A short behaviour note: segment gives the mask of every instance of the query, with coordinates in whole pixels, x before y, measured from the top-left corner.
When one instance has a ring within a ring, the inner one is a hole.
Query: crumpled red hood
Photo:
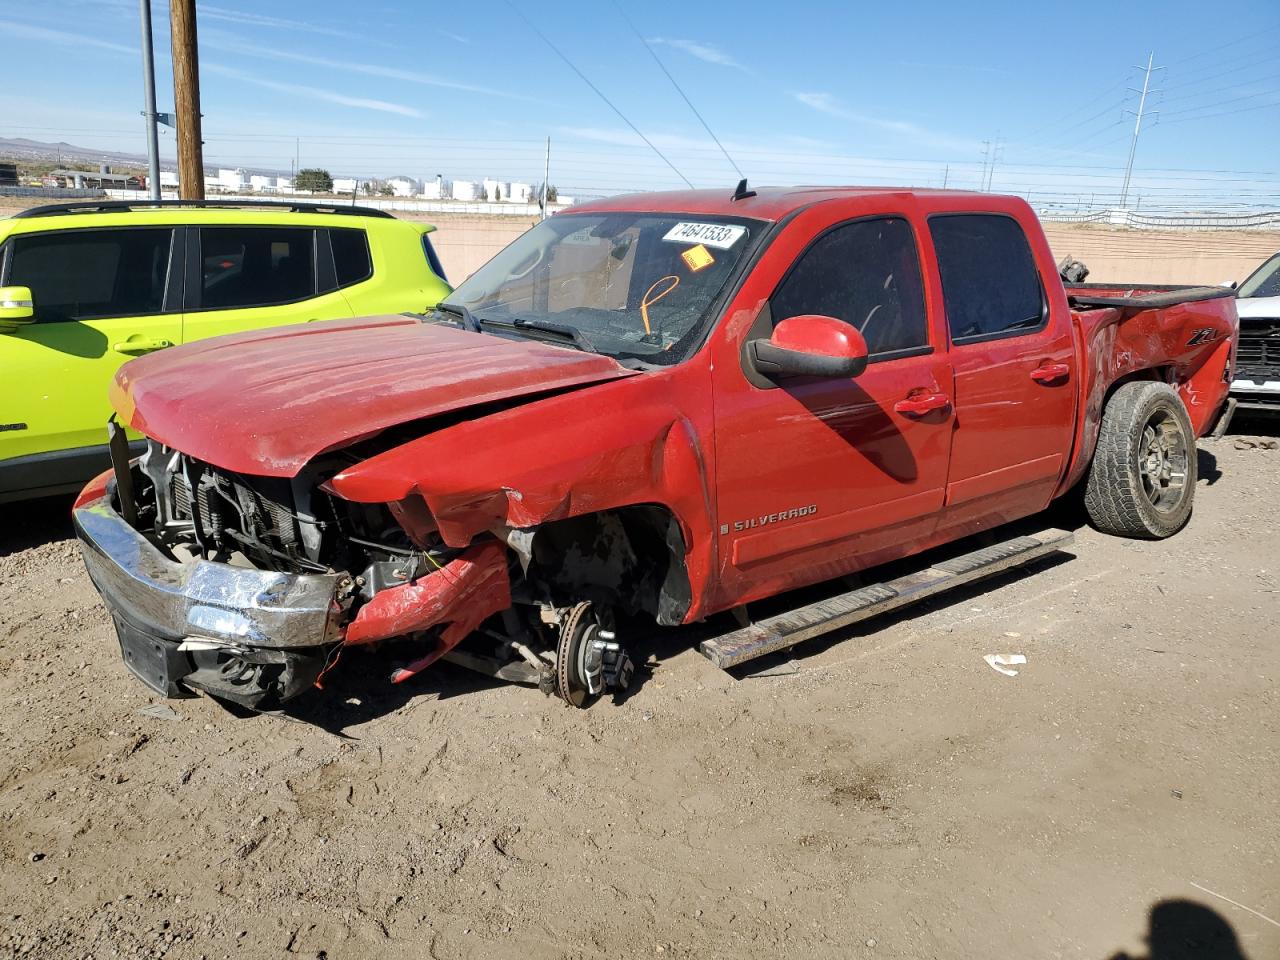
[[[142,433],[198,459],[232,471],[254,475],[293,476],[314,456],[368,437],[397,424],[504,399],[625,377],[634,373],[609,358],[531,340],[512,340],[399,315],[298,325],[210,339],[146,355],[123,366],[111,390],[111,402],[126,423]]]

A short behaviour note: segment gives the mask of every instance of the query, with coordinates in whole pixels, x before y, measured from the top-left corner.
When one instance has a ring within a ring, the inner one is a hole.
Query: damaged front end
[[[367,643],[415,633],[427,643],[428,653],[399,671],[394,679],[404,679],[444,654],[486,619],[510,605],[506,552],[496,540],[454,550],[439,542],[412,543],[386,505],[351,504],[320,489],[324,464],[293,479],[242,476],[202,463],[151,440],[142,458],[96,480],[78,501],[73,515],[88,571],[111,611],[126,663],[151,689],[166,696],[183,696],[191,687],[254,709],[272,707],[314,686],[346,643]]]
[[[204,463],[152,440],[141,458],[129,464],[123,453],[123,431],[115,470],[92,483],[76,504],[74,519],[89,574],[110,609],[126,664],[145,684],[166,697],[186,696],[193,688],[252,709],[269,709],[321,683],[345,648],[407,637],[412,654],[389,678],[400,683],[444,657],[497,677],[534,684],[577,705],[609,686],[626,686],[631,664],[590,602],[561,608],[535,602],[513,607],[511,564],[520,569],[504,542],[487,533],[461,548],[445,545],[422,501],[381,504],[355,503],[336,495],[324,481],[350,462],[341,455],[316,461],[293,478],[245,476]],[[456,648],[468,637],[478,638],[467,652]]]

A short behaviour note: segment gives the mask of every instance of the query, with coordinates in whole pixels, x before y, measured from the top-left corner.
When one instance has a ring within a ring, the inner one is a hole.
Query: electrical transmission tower
[[[1145,68],[1143,84],[1141,91],[1131,88],[1134,93],[1141,93],[1124,177],[1119,206],[1121,210],[1125,208],[1131,181],[1132,170],[1139,136],[1141,129],[1148,97],[1155,92],[1150,89],[1151,74],[1156,70],[1161,70],[1165,67],[1153,67],[1154,54],[1150,52],[1148,62]],[[1137,69],[1143,69],[1140,65]]]

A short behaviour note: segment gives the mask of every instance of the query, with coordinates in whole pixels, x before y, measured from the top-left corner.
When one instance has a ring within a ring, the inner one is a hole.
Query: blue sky
[[[1033,203],[1081,203],[1118,192],[1141,81],[1136,65],[1155,52],[1154,117],[1140,139],[1134,178],[1143,209],[1280,205],[1280,7],[1274,1],[1215,4],[1080,2],[1074,4],[838,3],[593,2],[363,3],[217,1],[199,7],[207,163],[288,171],[294,160],[348,174],[540,180],[544,137],[552,137],[552,182],[580,196],[684,184],[519,17],[538,15],[540,28],[696,186],[733,184],[736,174],[627,23],[629,18],[754,183],[870,182],[976,187],[984,176],[984,152],[995,157],[991,188],[1032,195]],[[106,150],[143,151],[137,3],[132,0],[0,0],[8,82],[0,93],[0,135],[65,141]],[[154,0],[160,110],[172,105],[166,2]],[[162,153],[172,156],[172,132],[165,132]]]

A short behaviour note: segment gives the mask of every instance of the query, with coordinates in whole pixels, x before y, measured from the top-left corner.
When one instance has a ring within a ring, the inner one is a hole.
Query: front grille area
[[[240,551],[262,567],[310,565],[299,549],[301,542],[300,519],[294,508],[292,492],[288,481],[275,478],[246,478],[205,466],[196,469],[185,469],[168,475],[169,513],[173,521],[191,523],[194,536],[208,548]]]
[[[1242,320],[1240,330],[1236,364],[1236,377],[1257,382],[1280,381],[1280,319],[1265,319],[1261,320]]]
[[[180,558],[194,555],[212,561],[238,563],[246,560],[255,568],[295,573],[363,570],[372,562],[399,561],[424,548],[410,541],[386,504],[357,504],[330,495],[321,488],[323,479],[346,463],[338,460],[316,464],[295,478],[282,478],[234,473],[197,460],[149,439],[146,451],[135,467],[135,499],[140,529],[152,531],[157,543]],[[449,552],[432,532],[432,543],[425,548],[435,562],[446,562]]]

